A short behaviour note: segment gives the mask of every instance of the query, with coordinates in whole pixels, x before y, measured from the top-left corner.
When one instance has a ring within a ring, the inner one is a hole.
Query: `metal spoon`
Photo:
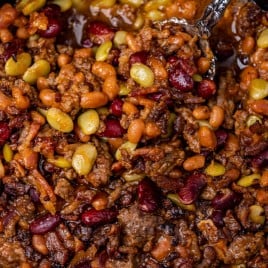
[[[230,1],[231,0],[213,0],[207,7],[204,12],[203,16],[194,24],[190,24],[184,19],[179,19],[175,17],[166,20],[155,22],[155,25],[160,28],[167,24],[172,24],[181,26],[186,32],[193,36],[198,36],[200,48],[204,54],[204,56],[210,60],[211,64],[209,69],[207,73],[207,77],[211,79],[215,76],[216,68],[216,60],[210,47],[208,40],[210,36],[212,29],[222,16],[226,8]]]

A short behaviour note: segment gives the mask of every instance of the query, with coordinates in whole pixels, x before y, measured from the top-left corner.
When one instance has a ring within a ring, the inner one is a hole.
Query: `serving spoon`
[[[165,20],[155,22],[155,25],[160,28],[168,24],[172,24],[181,26],[184,30],[192,36],[197,36],[199,42],[200,48],[206,58],[210,60],[210,67],[206,75],[208,78],[213,79],[215,75],[216,71],[216,59],[213,53],[208,40],[211,34],[213,28],[222,16],[224,12],[230,1],[231,0],[213,0],[206,8],[201,18],[197,20],[195,24],[190,24],[187,20],[183,19],[179,19],[175,17]],[[268,0],[254,0],[263,10],[268,10]]]

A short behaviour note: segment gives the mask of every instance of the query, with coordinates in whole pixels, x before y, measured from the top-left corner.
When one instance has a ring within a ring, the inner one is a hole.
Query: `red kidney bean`
[[[199,96],[205,99],[209,99],[210,98],[215,94],[216,90],[216,85],[214,81],[206,79],[203,79],[198,85],[197,92]]]
[[[82,41],[82,46],[85,48],[89,48],[93,47],[93,43],[90,39],[86,39]]]
[[[240,202],[241,198],[240,194],[233,192],[229,192],[227,193],[218,193],[211,202],[212,206],[215,210],[224,210],[231,209]]]
[[[0,145],[4,144],[6,140],[8,140],[11,134],[11,131],[9,127],[8,123],[4,122],[0,122]]]
[[[34,203],[39,203],[40,201],[39,195],[35,188],[33,188],[31,187],[28,192],[31,199]]]
[[[194,202],[198,197],[202,189],[205,187],[206,183],[206,178],[204,174],[200,173],[193,173],[188,177],[186,182],[184,186],[183,187],[179,189],[178,194],[181,200],[184,204],[190,204]]]
[[[146,64],[146,62],[148,58],[148,52],[146,51],[139,51],[134,53],[130,56],[129,61],[130,66],[135,63],[141,63]]]
[[[175,68],[175,69],[169,71],[168,79],[169,77],[169,83],[178,90],[183,92],[187,92],[192,90],[194,85],[194,82],[191,76],[184,71],[184,70],[179,68]]]
[[[147,179],[143,179],[143,180],[139,182],[137,191],[138,193],[138,206],[141,211],[146,212],[151,212],[155,211],[158,207],[159,197],[159,192],[156,186],[151,180]]]
[[[253,167],[256,168],[260,168],[268,166],[268,150],[266,150],[262,152],[253,157],[252,162],[251,162]]]
[[[176,57],[178,56],[170,56],[167,62],[167,67],[169,71],[171,71],[178,68],[183,70],[185,72],[190,76],[197,72],[197,68],[193,65],[189,62],[191,61],[181,58]]]
[[[9,42],[4,44],[3,43],[4,51],[0,57],[2,59],[6,62],[10,57],[15,57],[19,52],[23,50],[24,44],[24,42],[20,39],[15,39],[11,41],[13,42]]]
[[[224,130],[223,129],[219,129],[214,132],[216,136],[217,142],[217,147],[221,147],[225,145],[227,141],[228,137],[228,133]]]
[[[88,226],[95,226],[100,224],[104,224],[112,222],[115,220],[118,214],[118,212],[114,210],[108,209],[98,210],[94,209],[90,209],[90,210],[84,212],[81,217],[82,222]]]
[[[46,30],[39,30],[38,32],[41,37],[48,38],[53,38],[58,36],[58,35],[62,30],[62,26],[61,21],[57,18],[48,18],[48,26]]]
[[[109,27],[106,23],[98,21],[95,21],[90,23],[87,30],[89,34],[98,35],[107,35],[105,34],[113,33],[114,32],[112,28]]]
[[[50,4],[46,6],[43,10],[43,11],[46,16],[51,18],[60,16],[61,14],[61,10],[59,6],[55,4]]]
[[[223,218],[225,214],[224,211],[218,210],[214,210],[211,215],[211,218],[214,223],[217,227],[221,227],[225,225],[224,224]]]
[[[32,234],[44,234],[55,229],[60,222],[60,216],[56,214],[56,215],[47,214],[43,216],[40,216],[42,217],[36,219],[30,223],[29,229]]]
[[[111,111],[112,114],[116,116],[121,116],[123,111],[122,110],[123,104],[124,102],[119,98],[117,98],[113,100],[110,107]]]
[[[105,131],[100,135],[102,136],[111,138],[122,137],[125,131],[120,124],[119,120],[110,118],[112,119],[106,119],[105,124]]]

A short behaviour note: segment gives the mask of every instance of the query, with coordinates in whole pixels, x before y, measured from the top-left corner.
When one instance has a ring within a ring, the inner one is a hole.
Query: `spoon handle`
[[[201,34],[203,35],[210,36],[211,32],[212,29],[222,16],[226,8],[230,1],[231,0],[213,0],[207,7],[204,12],[203,16],[196,22],[196,26],[198,27]]]

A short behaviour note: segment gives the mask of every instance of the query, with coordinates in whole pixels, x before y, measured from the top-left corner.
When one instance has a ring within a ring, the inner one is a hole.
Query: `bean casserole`
[[[210,43],[217,60],[217,73],[212,81],[207,75],[211,60],[201,52],[197,36],[192,36],[177,25],[166,24],[159,28],[155,22],[174,17],[195,21],[202,13],[209,1],[185,0],[55,0],[21,0],[2,3],[0,9],[0,242],[0,268],[63,268],[135,267],[140,268],[186,268],[197,267],[268,268],[268,25],[268,14],[251,1],[233,0],[212,33]]]

